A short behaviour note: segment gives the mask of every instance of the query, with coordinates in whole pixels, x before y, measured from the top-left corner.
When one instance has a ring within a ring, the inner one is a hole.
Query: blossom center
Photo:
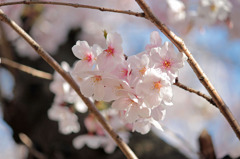
[[[147,69],[145,68],[147,67],[143,67],[143,68],[138,71],[142,74],[140,75],[144,75]]]
[[[154,89],[160,90],[160,89],[162,86],[160,81],[156,82],[154,82]]]
[[[112,55],[113,57],[114,53],[114,48],[111,47],[111,46],[107,46],[109,47],[105,50],[103,51],[107,53],[107,57],[108,56]]]
[[[163,63],[163,67],[166,69],[170,68],[171,66],[171,62],[169,60],[165,60]]]
[[[116,88],[118,90],[124,89],[124,88],[121,83],[118,87],[117,85]]]
[[[89,54],[86,55],[84,59],[85,60],[89,62],[91,62],[93,58],[92,56],[93,55],[89,53]]]
[[[102,80],[102,77],[98,75],[97,75],[93,77],[93,81],[96,82],[98,82]]]
[[[212,12],[216,11],[217,8],[216,5],[212,4],[210,5],[210,9]]]
[[[124,68],[123,68],[121,72],[122,72],[122,73],[125,78],[128,74],[128,70]]]

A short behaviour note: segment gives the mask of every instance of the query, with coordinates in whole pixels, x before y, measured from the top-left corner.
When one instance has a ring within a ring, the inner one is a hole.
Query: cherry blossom
[[[168,42],[165,42],[162,48],[155,48],[150,51],[152,60],[155,64],[156,69],[157,68],[160,68],[162,71],[167,73],[171,80],[171,82],[175,82],[174,81],[177,76],[178,70],[184,66],[184,61],[188,60],[187,59],[186,55],[185,55],[182,53],[175,53],[175,50],[172,44]]]
[[[226,20],[229,16],[232,6],[230,2],[227,0],[201,0],[200,3],[197,13],[198,19],[197,21],[200,25],[205,24],[211,25],[215,23],[217,20],[222,21]]]
[[[91,148],[95,149],[101,147],[105,150],[106,153],[113,153],[117,145],[104,129],[102,127],[91,113],[90,115],[86,118],[84,122],[86,127],[88,131],[88,134],[84,134],[76,137],[73,141],[73,146],[78,149],[80,149],[85,145]],[[112,109],[107,109],[109,110],[105,110],[101,111],[101,113],[109,122],[112,127],[125,142],[128,143],[130,135],[127,128],[126,128],[124,123],[120,120],[119,121],[119,116],[117,115],[117,111],[116,111]]]
[[[157,31],[153,31],[151,34],[150,39],[150,44],[146,45],[145,49],[150,51],[151,49],[157,47],[161,47],[162,45],[162,40],[158,32]]]
[[[169,9],[167,11],[168,18],[170,23],[175,23],[180,21],[185,20],[186,16],[186,10],[185,6],[183,2],[179,0],[167,0],[167,2]]]
[[[52,120],[58,121],[59,131],[64,134],[68,134],[73,132],[76,133],[79,131],[80,131],[80,126],[78,121],[78,117],[72,112],[70,111],[72,110],[65,105],[57,102],[54,102],[54,103],[50,109],[48,111],[48,117]]]
[[[122,40],[121,36],[117,33],[108,33],[106,40],[106,48],[98,57],[97,63],[100,69],[101,70],[105,70],[103,71],[110,70],[114,69],[117,64],[122,62],[124,60],[124,56],[122,46]]]
[[[77,41],[76,46],[75,44],[72,48],[74,55],[78,58],[82,60],[78,61],[76,65],[79,65],[74,68],[76,68],[87,71],[87,70],[91,70],[96,61],[96,57],[100,54],[102,50],[101,49],[98,45],[93,45],[93,47],[90,47],[86,41]]]
[[[137,131],[143,134],[148,133],[152,125],[162,130],[159,122],[164,119],[165,113],[166,111],[165,106],[172,105],[172,98],[173,94],[171,85],[177,76],[177,71],[182,67],[186,57],[181,53],[176,54],[172,44],[165,42],[163,46],[161,38],[158,32],[151,32],[150,44],[146,45],[146,50],[137,55],[131,56],[124,60],[122,45],[122,37],[117,33],[109,33],[106,39],[107,49],[102,49],[98,47],[90,47],[86,41],[79,41],[72,48],[74,55],[82,60],[78,61],[74,66],[72,74],[77,80],[82,94],[86,97],[91,97],[97,101],[113,101],[112,108],[118,111],[121,119],[127,124],[132,124],[132,131]],[[98,129],[96,125],[86,124],[90,131],[98,132]],[[98,50],[104,50],[99,54]],[[90,118],[85,121],[90,121]]]
[[[146,72],[145,77],[144,75],[143,80],[139,81],[139,82],[136,86],[136,90],[137,94],[143,98],[144,98],[144,102],[146,103],[149,108],[153,108],[156,106],[157,106],[162,103],[169,105],[172,105],[172,102],[171,102],[173,94],[172,91],[171,84],[169,80],[169,78],[166,73],[162,72],[158,69],[159,70],[153,69],[148,69]]]
[[[59,129],[60,132],[64,134],[68,134],[72,132],[76,133],[80,130],[80,126],[78,122],[78,117],[74,114],[76,110],[82,113],[87,112],[87,108],[80,97],[76,94],[67,82],[56,72],[55,71],[53,81],[50,85],[50,89],[55,95],[54,101],[51,108],[48,111],[48,117],[53,120],[58,121]],[[71,71],[69,66],[66,62],[62,62],[62,66],[65,71]]]

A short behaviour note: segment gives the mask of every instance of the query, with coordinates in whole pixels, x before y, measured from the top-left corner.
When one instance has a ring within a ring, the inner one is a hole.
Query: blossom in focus
[[[172,97],[173,95],[170,80],[169,82],[169,78],[166,73],[162,72],[160,71],[162,70],[150,69],[148,70],[147,70],[145,75],[141,81],[136,85],[136,91],[138,96],[142,97],[148,108],[153,108],[163,103],[167,105],[172,105]]]
[[[188,59],[187,58],[184,53],[175,53],[175,48],[174,50],[173,44],[169,43],[170,42],[165,42],[162,48],[157,47],[157,48],[152,49],[150,53],[151,55],[152,60],[155,65],[155,68],[158,68],[167,73],[170,78],[170,81],[173,83],[178,74],[178,70],[184,66],[184,62]]]
[[[113,101],[112,108],[118,111],[119,117],[123,120],[125,124],[130,124],[133,129],[132,130],[144,134],[150,131],[151,125],[153,125],[162,130],[160,123],[164,118],[166,110],[164,106],[172,105],[172,98],[173,94],[172,89],[172,84],[176,77],[178,70],[182,67],[184,62],[186,59],[182,53],[176,54],[172,44],[166,42],[162,47],[162,39],[157,31],[151,33],[150,44],[146,45],[146,50],[137,55],[131,56],[126,59],[124,58],[122,46],[122,37],[117,33],[109,33],[106,39],[107,49],[103,49],[102,53],[94,55],[96,64],[94,65],[90,64],[88,69],[82,69],[81,65],[75,64],[73,70],[73,76],[77,79],[82,94],[86,97],[91,97],[95,100],[108,102]],[[82,59],[92,51],[91,49],[85,41],[78,41],[77,44],[73,48],[74,55],[81,59]],[[97,128],[96,125],[87,124],[86,126],[90,128]],[[92,129],[93,132],[98,130]]]
[[[102,50],[101,49],[98,45],[93,45],[93,47],[90,47],[86,41],[77,41],[76,46],[75,44],[72,48],[73,55],[74,54],[77,58],[82,59],[76,63],[78,69],[85,70],[91,70],[96,61],[97,56],[101,53]],[[78,70],[77,70],[75,71],[80,71]]]
[[[106,40],[106,48],[98,57],[97,63],[100,70],[105,71],[110,71],[115,68],[115,66],[119,63],[120,63],[124,60],[124,56],[122,46],[122,40],[121,36],[117,33],[108,33]]]

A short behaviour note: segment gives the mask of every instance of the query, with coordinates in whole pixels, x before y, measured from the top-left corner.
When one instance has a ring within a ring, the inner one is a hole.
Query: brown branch
[[[83,96],[78,85],[69,73],[65,72],[61,67],[44,49],[37,43],[19,26],[13,21],[10,19],[0,10],[0,19],[1,21],[6,23],[7,24],[18,33],[21,37],[25,39],[38,54],[55,70],[65,79],[76,92],[82,99],[88,107],[88,108],[95,116],[100,123],[113,139],[128,159],[136,159],[137,157],[124,141],[116,134],[112,128],[106,121],[102,115],[99,112],[93,103],[87,98]]]
[[[143,13],[134,12],[129,10],[120,10],[107,8],[94,6],[88,5],[79,4],[75,3],[58,2],[52,1],[28,1],[24,0],[26,1],[20,1],[10,2],[0,3],[0,7],[3,6],[15,5],[20,4],[24,4],[28,5],[33,4],[39,4],[54,5],[67,6],[77,8],[85,8],[97,10],[102,11],[118,13],[126,14],[131,15],[138,17],[145,17],[145,14]]]
[[[178,77],[173,85],[175,85],[187,91],[198,95],[199,96],[203,97],[205,99],[211,104],[215,106],[216,106],[216,105],[212,98],[205,94],[192,88],[186,86],[178,81]]]
[[[33,146],[33,144],[30,138],[26,135],[22,133],[20,133],[19,136],[20,139],[24,145],[28,148],[29,152],[30,153],[35,157],[39,159],[47,159],[47,157],[43,154],[35,149]]]
[[[52,79],[52,75],[49,73],[48,73],[41,71],[38,70],[25,65],[21,64],[18,63],[13,61],[6,58],[0,57],[0,64],[6,65],[19,70],[37,77],[50,80]]]
[[[177,47],[179,51],[184,53],[188,58],[188,62],[191,67],[195,73],[199,80],[207,90],[213,99],[217,106],[228,122],[231,126],[239,140],[240,140],[240,127],[238,123],[231,112],[228,107],[220,96],[203,71],[190,52],[186,46],[183,40],[177,36],[156,18],[153,14],[151,10],[144,0],[135,0],[144,12],[147,19],[153,23],[173,44]]]

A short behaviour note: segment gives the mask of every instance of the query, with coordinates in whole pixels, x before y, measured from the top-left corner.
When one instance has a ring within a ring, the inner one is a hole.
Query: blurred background
[[[102,148],[92,149],[85,146],[79,151],[72,146],[72,140],[76,137],[87,132],[83,122],[86,116],[77,112],[78,120],[81,126],[80,132],[65,135],[60,133],[58,123],[50,119],[47,113],[53,103],[54,95],[49,89],[50,80],[35,77],[1,63],[0,68],[0,155],[0,159],[51,158],[61,159],[66,158],[70,159],[81,158],[124,158],[119,148],[109,155]],[[240,0],[235,0],[145,0],[158,18],[184,40],[189,49],[233,113],[238,122],[240,122],[239,96],[240,92],[240,31],[239,12]],[[71,49],[78,39],[88,41],[89,45],[98,44],[104,48],[104,40],[103,31],[112,32],[117,32],[122,35],[124,53],[129,56],[142,52],[150,41],[150,35],[152,31],[159,31],[156,27],[145,19],[133,16],[87,9],[62,6],[36,4],[31,5],[17,4],[19,5],[4,6],[0,7],[7,15],[17,23],[60,63],[65,60],[71,67],[77,59],[73,54]],[[131,133],[129,144],[139,158],[240,158],[240,142],[218,109],[199,96],[185,91],[173,85],[174,94],[173,105],[167,109],[166,117],[162,123],[164,132],[154,129],[146,135]],[[54,70],[44,61],[34,51],[26,42],[7,25],[0,23],[0,57],[4,58],[53,74]],[[61,0],[60,2],[77,3],[102,7],[142,12],[134,0],[106,0],[102,1],[86,0],[75,0],[67,1]],[[179,73],[179,82],[202,92],[208,94],[187,63]],[[214,149],[214,156],[208,157],[202,155],[199,144],[199,138],[202,133],[207,131],[212,138],[207,141],[212,141]],[[16,0],[0,0],[0,3],[13,2]],[[164,35],[159,32],[163,41],[169,41]]]

